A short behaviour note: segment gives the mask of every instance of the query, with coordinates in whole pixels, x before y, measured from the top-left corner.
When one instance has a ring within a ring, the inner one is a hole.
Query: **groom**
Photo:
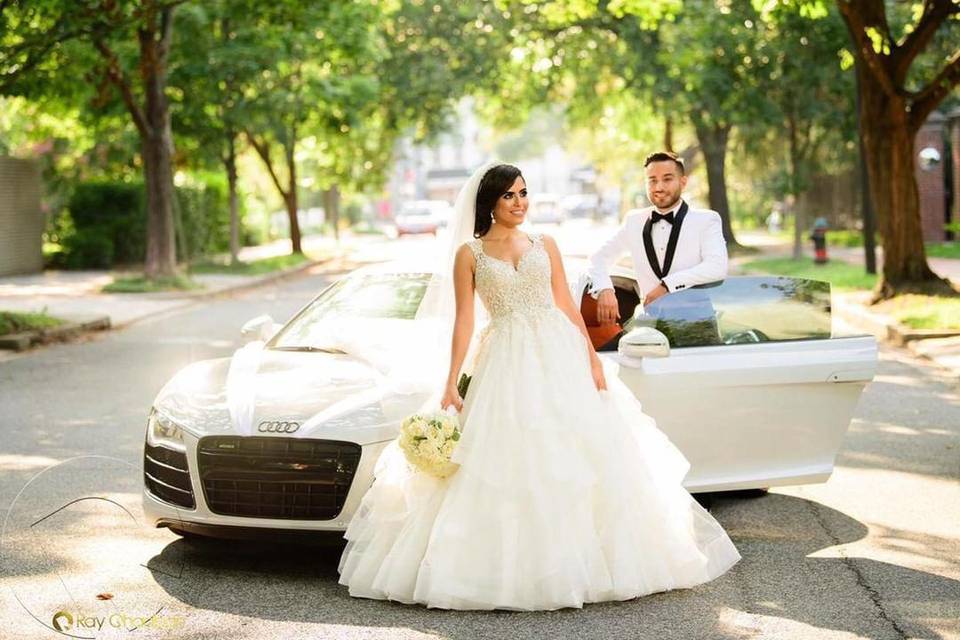
[[[696,285],[721,280],[726,277],[728,257],[719,214],[711,210],[691,208],[681,197],[687,182],[683,161],[674,153],[662,151],[650,155],[645,159],[646,193],[653,206],[631,212],[617,231],[590,258],[589,274],[591,285],[588,293],[596,299],[596,319],[600,326],[612,328],[621,316],[609,271],[610,266],[628,250],[631,254],[638,284],[644,295],[644,305],[648,306],[659,298]]]

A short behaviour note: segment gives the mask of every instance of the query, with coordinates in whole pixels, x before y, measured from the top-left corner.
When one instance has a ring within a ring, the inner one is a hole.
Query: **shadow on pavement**
[[[210,540],[181,540],[169,544],[155,561],[169,554],[185,564],[181,578],[158,572],[154,577],[170,596],[195,609],[204,609],[262,620],[408,629],[450,638],[491,637],[560,637],[615,637],[632,629],[644,637],[676,636],[681,628],[685,637],[741,638],[751,636],[750,621],[801,623],[810,627],[880,637],[897,637],[899,630],[918,638],[939,638],[937,631],[924,625],[924,619],[947,619],[960,615],[958,582],[931,574],[864,558],[810,557],[815,553],[865,537],[868,528],[850,517],[813,502],[778,494],[749,498],[730,493],[709,495],[707,501],[742,553],[744,559],[723,577],[694,589],[665,592],[625,602],[586,605],[585,609],[551,612],[451,612],[350,597],[346,588],[338,584],[337,566],[342,545],[326,548]],[[905,631],[866,584],[867,575],[870,583],[884,585],[885,598],[894,597],[898,610],[897,618],[910,620]]]

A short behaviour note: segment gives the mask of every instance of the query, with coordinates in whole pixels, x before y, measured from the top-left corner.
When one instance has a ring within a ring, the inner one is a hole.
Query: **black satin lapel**
[[[663,278],[663,274],[653,246],[652,235],[652,218],[648,218],[644,225],[642,234],[643,242],[649,265],[659,280]]]
[[[688,209],[688,204],[684,201],[677,213],[674,220],[669,238],[664,260],[664,266],[662,270],[662,275],[657,274],[661,279],[669,273],[677,246],[682,224]]]

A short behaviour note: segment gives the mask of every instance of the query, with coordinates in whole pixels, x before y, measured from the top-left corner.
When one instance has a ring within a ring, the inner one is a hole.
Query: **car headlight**
[[[185,445],[183,441],[183,431],[180,426],[175,423],[156,411],[155,409],[151,409],[147,425],[147,443],[151,446],[160,446],[179,451],[185,451]]]

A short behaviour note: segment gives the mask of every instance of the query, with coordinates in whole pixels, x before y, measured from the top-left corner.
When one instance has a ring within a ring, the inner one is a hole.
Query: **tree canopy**
[[[692,168],[704,169],[710,206],[720,212],[728,242],[736,244],[732,222],[742,197],[731,203],[728,187],[731,170],[742,185],[745,173],[759,171],[762,191],[793,206],[798,246],[804,226],[804,197],[823,168],[850,170],[856,159],[854,104],[860,104],[859,124],[868,175],[885,246],[883,295],[937,281],[925,263],[914,174],[913,138],[929,114],[952,95],[960,76],[960,4],[955,0],[884,1],[880,0],[496,0],[492,2],[333,0],[325,2],[230,0],[7,0],[0,3],[0,96],[7,96],[7,147],[52,136],[74,145],[74,170],[109,162],[117,173],[143,172],[149,196],[152,246],[146,266],[149,274],[172,270],[170,189],[176,168],[223,168],[236,202],[240,154],[256,154],[288,213],[293,249],[299,251],[299,192],[305,188],[333,193],[375,190],[385,182],[400,137],[424,141],[447,127],[458,99],[470,95],[481,115],[502,130],[526,127],[517,140],[548,135],[527,123],[533,113],[554,132],[559,117],[566,141],[582,150],[603,175],[627,194],[639,192],[643,156],[661,146],[680,152]],[[35,123],[23,125],[23,114],[37,115]],[[78,127],[57,127],[58,117]]]

